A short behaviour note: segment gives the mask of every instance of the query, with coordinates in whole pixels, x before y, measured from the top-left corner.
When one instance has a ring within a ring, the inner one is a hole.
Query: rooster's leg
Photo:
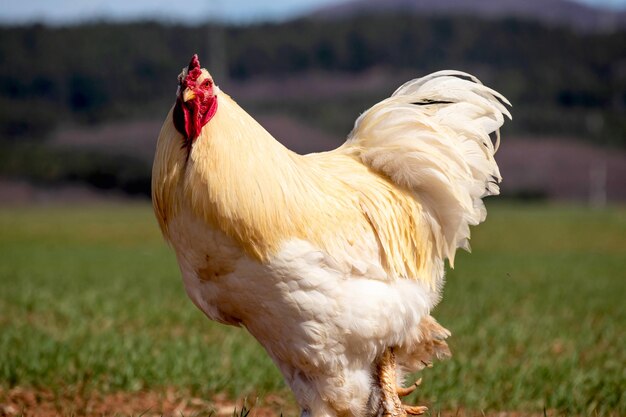
[[[419,406],[407,406],[402,404],[400,400],[400,396],[405,396],[411,393],[421,381],[417,381],[412,387],[404,388],[397,386],[395,355],[392,348],[387,348],[383,354],[378,364],[378,375],[381,391],[381,399],[383,411],[383,417],[407,417],[407,415],[422,415],[428,408]]]

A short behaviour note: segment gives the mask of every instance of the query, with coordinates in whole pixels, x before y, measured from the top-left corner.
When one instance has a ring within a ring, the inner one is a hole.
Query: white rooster
[[[394,415],[421,414],[426,408],[402,405],[399,398],[413,389],[401,388],[402,373],[420,369],[433,358],[449,355],[444,339],[450,334],[429,315],[441,297],[445,258],[453,265],[456,248],[468,248],[469,227],[486,219],[482,197],[498,193],[500,178],[490,134],[497,133],[507,113],[505,98],[470,75],[454,71],[442,71],[408,82],[360,116],[344,145],[330,152],[299,155],[285,148],[217,86],[195,56],[179,77],[176,104],[167,116],[159,136],[153,171],[153,206],[162,231],[175,250],[188,296],[210,319],[246,328],[262,345],[279,368],[293,392],[305,417]]]

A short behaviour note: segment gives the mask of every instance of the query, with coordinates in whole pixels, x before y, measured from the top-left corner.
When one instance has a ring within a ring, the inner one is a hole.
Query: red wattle
[[[217,111],[218,102],[217,97],[213,96],[201,102],[202,94],[194,99],[186,102],[179,98],[176,103],[173,115],[173,121],[176,128],[184,137],[185,141],[185,145],[191,145],[200,134],[203,127],[213,118]]]

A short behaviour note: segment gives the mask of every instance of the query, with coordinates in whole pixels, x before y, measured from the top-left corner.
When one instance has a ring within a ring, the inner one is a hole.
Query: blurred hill
[[[39,187],[85,185],[102,191],[149,196],[150,161],[160,125],[175,97],[176,77],[193,53],[199,52],[202,63],[212,70],[218,84],[290,148],[303,153],[333,148],[345,138],[357,116],[405,81],[439,69],[452,68],[474,73],[485,83],[502,92],[514,103],[514,121],[505,127],[504,138],[520,137],[519,146],[505,143],[501,151],[508,195],[538,198],[585,199],[590,193],[592,172],[605,172],[608,199],[623,200],[626,138],[626,49],[624,45],[625,32],[582,32],[563,27],[549,27],[535,21],[512,19],[483,19],[465,16],[428,18],[412,14],[361,15],[345,19],[302,19],[283,23],[242,26],[187,26],[148,22],[118,24],[98,23],[52,28],[40,25],[0,27],[0,175],[13,191],[27,180]],[[566,171],[571,180],[566,186],[559,182]]]
[[[577,2],[565,0],[413,0],[353,0],[341,4],[324,7],[312,13],[311,17],[329,19],[343,19],[360,15],[375,14],[394,14],[405,13],[430,16],[453,15],[473,16],[492,19],[511,17],[538,21],[553,25],[566,25],[578,30],[589,31],[609,31],[622,29],[626,28],[626,12],[623,12],[588,6]]]

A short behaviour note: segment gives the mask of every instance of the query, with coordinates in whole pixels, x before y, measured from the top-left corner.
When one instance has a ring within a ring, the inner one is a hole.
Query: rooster
[[[152,195],[154,210],[162,232],[175,251],[188,297],[208,318],[226,324],[244,327],[259,341],[280,370],[302,410],[302,416],[404,416],[424,413],[426,407],[403,405],[399,399],[413,390],[419,381],[408,388],[402,388],[403,374],[421,369],[434,359],[450,355],[445,339],[450,335],[429,313],[441,298],[445,258],[453,266],[456,248],[469,249],[469,226],[482,222],[487,214],[481,198],[499,193],[500,174],[494,156],[509,101],[470,75],[454,71],[442,71],[405,83],[389,97],[361,114],[343,146],[329,152],[300,155],[285,148],[224,92],[219,89],[196,55],[179,76],[176,100],[160,131],[153,169]]]

